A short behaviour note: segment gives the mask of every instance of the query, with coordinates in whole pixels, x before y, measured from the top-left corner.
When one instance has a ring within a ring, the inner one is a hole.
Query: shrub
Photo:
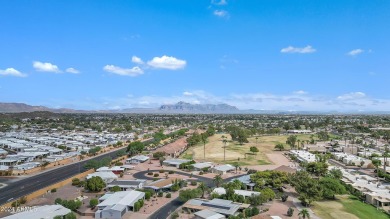
[[[202,170],[201,172],[200,170],[199,175],[203,175],[204,174]]]
[[[165,172],[162,168],[161,170],[160,168],[159,173],[164,173]]]
[[[57,190],[58,189],[55,188],[51,189],[51,193],[55,193]]]
[[[148,200],[150,199],[151,195],[152,194],[148,191],[145,191],[145,199]]]
[[[165,197],[167,198],[171,198],[171,193],[167,193]]]
[[[141,207],[139,202],[135,202],[134,205],[134,212],[138,212]]]
[[[294,208],[293,210],[290,206],[287,212],[287,216],[292,217],[293,216]]]
[[[174,172],[175,171],[171,170],[167,173],[172,174],[174,174]]]
[[[163,197],[163,192],[159,192],[158,195],[158,197]]]
[[[174,212],[174,214],[173,212],[170,218],[173,219],[177,219],[179,216],[178,212]]]
[[[194,186],[198,185],[197,184],[197,182],[195,181],[191,181],[191,185]]]
[[[98,204],[98,199],[91,199],[89,203],[89,204],[91,208],[95,208]]]
[[[80,184],[80,179],[76,178],[73,178],[72,181],[72,185],[77,186]]]
[[[147,175],[153,175],[153,172],[148,172]]]
[[[120,174],[120,178],[121,178],[125,175],[124,174],[122,171]]]
[[[288,198],[288,195],[284,194],[283,194],[281,198],[282,200],[282,202],[286,202]]]
[[[27,201],[27,197],[25,196],[21,197],[19,200],[20,204],[25,204]]]
[[[157,173],[156,173],[152,176],[157,177],[160,175]]]

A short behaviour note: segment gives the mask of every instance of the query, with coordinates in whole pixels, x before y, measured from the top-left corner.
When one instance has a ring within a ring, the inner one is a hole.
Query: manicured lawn
[[[340,218],[347,219],[390,219],[389,215],[377,210],[376,208],[371,205],[363,203],[355,197],[346,195],[341,196],[337,196],[337,200],[333,201],[326,201],[316,202],[313,209],[316,214],[323,219],[336,219]]]
[[[373,218],[378,219],[390,219],[389,215],[388,215],[377,210],[374,206],[364,203],[360,201],[355,197],[351,196],[345,199],[341,199],[341,203],[342,203],[345,210],[350,213],[355,215],[360,218],[365,218],[369,219]]]

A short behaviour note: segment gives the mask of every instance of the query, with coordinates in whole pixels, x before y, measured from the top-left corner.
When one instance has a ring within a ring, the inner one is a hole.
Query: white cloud
[[[293,93],[298,95],[302,95],[307,94],[307,92],[302,90],[297,90],[299,91],[294,91]]]
[[[361,99],[366,97],[366,94],[362,92],[349,92],[351,93],[344,94],[337,97],[338,100],[344,100],[342,101],[348,100],[352,100]]]
[[[65,71],[68,73],[75,74],[79,74],[80,72],[80,71],[74,68],[67,68]]]
[[[37,61],[34,61],[33,64],[33,68],[34,66],[35,70],[43,72],[50,72],[57,73],[61,73],[60,69],[55,65],[47,62],[45,63]]]
[[[229,13],[225,10],[214,10],[213,14],[216,16],[221,17],[228,17],[229,15]]]
[[[136,56],[132,56],[131,62],[132,60],[133,63],[140,64],[144,64],[144,63],[141,58],[140,58]]]
[[[216,0],[212,0],[211,3],[211,4],[218,5],[227,5],[227,3],[228,5],[227,0],[218,0],[220,1]]]
[[[144,73],[142,69],[137,66],[134,67],[129,69],[123,68],[117,66],[111,65],[107,65],[103,67],[103,70],[107,72],[124,76],[131,76],[133,77],[141,75]]]
[[[364,52],[364,50],[360,49],[353,49],[355,50],[351,50],[351,51],[347,53],[347,55],[354,56],[356,56]]]
[[[312,46],[308,45],[308,46],[300,48],[298,47],[289,46],[285,48],[282,48],[280,52],[283,53],[300,53],[304,54],[308,53],[312,53],[316,52],[316,48],[315,50]]]
[[[193,96],[193,93],[185,91],[184,93],[183,91],[183,95],[186,96]]]
[[[175,70],[182,69],[186,66],[186,62],[185,60],[181,60],[174,57],[164,55],[161,57],[155,57],[151,60],[147,62],[148,65],[154,68],[159,69],[164,69]]]
[[[13,68],[8,68],[4,70],[1,70],[0,68],[0,75],[5,76],[11,76],[22,77],[26,77],[27,75],[22,73],[19,71]]]

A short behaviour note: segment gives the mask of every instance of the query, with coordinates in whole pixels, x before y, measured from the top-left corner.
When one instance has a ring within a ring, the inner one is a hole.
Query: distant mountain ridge
[[[251,109],[245,110],[239,110],[237,107],[226,104],[193,104],[181,101],[175,104],[168,104],[162,105],[158,108],[130,108],[115,110],[82,110],[63,108],[56,109],[43,106],[34,106],[23,103],[4,103],[0,102],[0,113],[25,113],[45,111],[55,113],[124,113],[147,114],[257,114],[280,115],[342,115],[346,114],[367,115],[389,115],[390,111],[369,111],[365,112],[359,111],[350,111],[346,112],[332,111],[297,111],[275,110],[255,110]]]
[[[167,112],[190,113],[239,113],[240,110],[237,107],[226,104],[193,104],[181,101],[175,104],[169,104],[163,105],[158,109],[161,111]]]
[[[58,109],[54,109],[43,106],[34,106],[23,103],[1,103],[0,101],[0,113],[12,113],[29,112],[46,111],[58,113],[72,113],[83,112],[87,112],[89,111],[78,110],[63,108]]]

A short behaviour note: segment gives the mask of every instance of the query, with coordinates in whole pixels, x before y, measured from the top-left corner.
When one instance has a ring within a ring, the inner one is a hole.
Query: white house
[[[235,167],[229,164],[224,164],[226,165],[213,166],[215,167],[211,168],[211,172],[213,173],[220,174],[222,175],[232,171],[235,170]]]
[[[109,189],[115,186],[119,186],[123,192],[124,191],[138,189],[142,189],[145,184],[146,180],[140,180],[136,179],[138,180],[118,180],[114,181],[107,185],[108,190]]]
[[[149,160],[149,157],[144,155],[136,155],[138,156],[134,156],[125,160],[127,161],[124,163],[129,164],[136,164],[145,162],[145,161]]]
[[[71,212],[71,210],[64,207],[60,205],[46,205],[42,206],[35,206],[31,207],[31,210],[26,210],[3,218],[4,219],[26,219],[24,218],[33,219],[51,219],[55,217],[56,216],[64,216]]]
[[[137,191],[123,191],[119,192],[113,193],[108,193],[101,197],[99,200],[100,203],[97,205],[98,209],[95,213],[95,219],[121,219],[125,213],[130,212],[128,211],[133,211],[135,203],[139,200],[145,198],[145,193]]]
[[[113,182],[113,181],[118,179],[118,177],[112,172],[97,172],[89,174],[88,174],[86,178],[89,179],[95,176],[95,177],[99,176],[98,177],[102,178],[103,181],[107,184]]]

